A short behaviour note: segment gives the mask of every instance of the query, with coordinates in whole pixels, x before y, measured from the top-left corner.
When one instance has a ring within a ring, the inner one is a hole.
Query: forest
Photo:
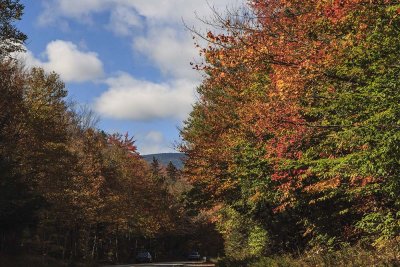
[[[0,266],[14,266],[17,258],[31,257],[31,266],[75,266],[130,262],[139,249],[148,249],[161,260],[177,259],[193,248],[214,258],[219,266],[400,266],[400,3],[396,0],[251,0],[240,8],[219,14],[204,23],[213,29],[204,34],[192,30],[203,63],[190,63],[205,76],[197,90],[198,100],[181,130],[180,151],[186,155],[182,171],[173,165],[163,166],[156,160],[149,164],[138,154],[133,137],[128,134],[107,133],[97,128],[95,113],[66,100],[68,91],[57,73],[48,73],[40,68],[28,68],[12,56],[14,52],[21,51],[28,37],[16,28],[15,22],[22,19],[24,8],[17,0],[0,0]]]
[[[202,206],[207,208],[224,240],[224,248],[227,258],[234,262],[229,266],[241,266],[250,260],[273,255],[302,254],[319,255],[355,247],[378,253],[360,263],[348,263],[341,266],[399,266],[400,194],[400,2],[388,0],[309,0],[252,0],[242,9],[229,11],[223,15],[217,14],[207,23],[215,29],[202,36],[209,45],[197,45],[205,61],[193,67],[206,72],[205,79],[198,89],[199,99],[181,132],[183,139],[182,149],[187,155],[185,167],[187,177],[199,193],[195,197]],[[392,262],[373,263],[386,248],[394,249]],[[301,266],[340,266],[335,263],[297,263]],[[275,266],[265,258],[264,263],[256,266]],[[296,266],[293,262],[286,265],[277,266]]]
[[[106,133],[96,127],[97,116],[89,109],[67,101],[67,89],[57,73],[46,73],[42,68],[29,68],[14,58],[12,53],[21,50],[28,37],[16,28],[14,23],[22,17],[24,7],[16,0],[0,0],[0,9],[0,187],[0,266],[48,266],[52,259],[62,260],[53,266],[72,266],[79,263],[95,264],[100,263],[127,262],[135,258],[136,253],[143,249],[150,250],[157,260],[178,258],[194,248],[201,249],[204,243],[198,233],[216,232],[205,219],[192,219],[183,208],[184,193],[189,185],[181,176],[181,171],[172,164],[163,167],[155,158],[149,165],[138,153],[132,135],[116,133]],[[214,250],[212,241],[207,243],[207,247],[218,252],[219,240],[217,235]],[[38,257],[29,260],[29,255]]]

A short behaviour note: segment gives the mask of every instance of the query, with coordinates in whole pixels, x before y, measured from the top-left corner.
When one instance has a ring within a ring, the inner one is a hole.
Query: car
[[[200,252],[194,251],[192,252],[188,255],[187,259],[191,261],[200,261],[201,259],[201,257],[199,253]]]
[[[141,252],[139,252],[136,256],[136,262],[141,263],[151,263],[152,261],[152,257],[150,253],[151,252],[145,251]]]

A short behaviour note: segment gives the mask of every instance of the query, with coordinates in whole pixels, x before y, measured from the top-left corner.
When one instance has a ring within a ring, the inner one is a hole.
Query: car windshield
[[[199,255],[199,252],[193,252],[189,255]]]

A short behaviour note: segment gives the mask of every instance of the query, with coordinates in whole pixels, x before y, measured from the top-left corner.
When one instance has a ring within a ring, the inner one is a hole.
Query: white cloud
[[[163,142],[164,138],[162,133],[157,131],[150,131],[152,132],[148,132],[145,137],[145,140],[151,142],[155,143],[159,143]]]
[[[20,56],[28,66],[38,66],[43,68],[49,72],[54,71],[59,74],[65,82],[77,82],[92,81],[100,78],[103,74],[103,65],[95,52],[86,52],[80,51],[76,45],[70,42],[59,40],[49,42],[44,53],[45,59],[44,61],[35,57],[32,52],[28,51]]]
[[[182,79],[164,83],[155,83],[148,81],[137,80],[128,74],[122,73],[117,77],[107,79],[106,83],[109,85],[109,89],[98,98],[95,102],[95,110],[100,114],[105,117],[117,119],[122,119],[146,121],[150,120],[168,118],[176,118],[181,119],[185,118],[191,109],[191,105],[194,101],[194,92],[195,84],[191,81]]]
[[[110,31],[119,36],[129,37],[134,55],[140,54],[145,56],[164,75],[165,81],[160,83],[136,79],[129,74],[123,73],[105,80],[108,90],[94,100],[93,107],[104,118],[143,121],[147,122],[162,119],[184,119],[192,109],[192,104],[195,100],[195,89],[200,81],[200,74],[193,70],[189,64],[193,60],[198,61],[198,53],[189,34],[184,28],[182,20],[188,25],[205,32],[207,27],[195,17],[208,18],[214,13],[209,6],[214,6],[223,13],[226,6],[237,6],[246,0],[41,0],[44,5],[43,11],[38,21],[41,26],[55,25],[65,31],[70,30],[70,21],[86,24]],[[36,58],[29,52],[25,55],[31,65],[38,65],[43,67],[47,70],[53,70],[59,73],[65,81],[74,81],[95,80],[102,76],[103,68],[97,54],[80,49],[72,43],[59,41],[48,44],[43,58]],[[170,142],[159,131],[152,131],[138,135],[138,147],[142,154],[147,154],[174,151]],[[104,17],[106,21],[104,26],[93,22],[104,21]],[[101,14],[101,21],[93,16]]]
[[[190,35],[184,28],[182,20],[186,22],[188,26],[194,26],[198,29],[204,30],[205,26],[196,16],[207,18],[211,17],[213,13],[212,7],[223,13],[227,6],[235,7],[244,2],[244,0],[47,0],[41,22],[43,24],[49,23],[55,20],[72,19],[83,23],[92,22],[91,15],[103,12],[110,16],[106,28],[118,35],[132,37],[134,52],[144,54],[164,75],[172,75],[176,78],[188,78],[199,80],[199,75],[188,65],[192,61],[198,61],[198,52],[195,48]],[[144,33],[138,37],[136,29],[145,29]]]
[[[243,0],[46,0],[44,3],[44,11],[38,21],[42,24],[47,24],[58,18],[70,18],[77,19],[83,22],[87,21],[91,14],[107,11],[120,8],[128,8],[135,9],[138,14],[155,23],[181,23],[182,18],[186,19],[190,21],[194,21],[194,14],[195,12],[202,16],[209,16],[212,12],[210,6],[214,7],[218,10],[222,10],[227,6],[235,6],[239,3],[243,3]]]
[[[161,29],[157,28],[150,31],[147,36],[138,37],[134,40],[133,45],[134,50],[145,55],[165,74],[180,78],[190,78],[199,80],[200,76],[198,72],[192,69],[189,63],[198,57],[198,53],[194,46],[191,37],[184,33],[180,33],[176,30],[172,28],[165,28]]]
[[[218,10],[222,10],[227,6],[237,2],[237,0],[127,0],[118,2],[134,7],[141,16],[146,17],[147,20],[153,23],[163,23],[161,24],[170,23],[168,24],[177,23],[181,24],[182,19],[195,22],[195,12],[200,16],[209,16],[212,12],[209,6],[214,7]]]
[[[134,52],[138,52],[144,55],[165,75],[171,75],[176,78],[180,78],[191,79],[195,81],[200,81],[201,75],[190,67],[190,62],[197,62],[201,61],[192,39],[191,34],[184,26],[182,20],[190,27],[193,26],[198,29],[204,29],[205,25],[195,16],[210,18],[213,13],[212,6],[218,11],[224,12],[225,8],[229,5],[237,6],[243,0],[128,0],[122,2],[132,5],[137,13],[146,18],[147,32],[141,36],[137,37],[133,39],[133,46]]]
[[[200,74],[192,69],[189,63],[198,60],[198,52],[194,45],[190,35],[184,28],[182,18],[189,25],[193,25],[199,27],[203,23],[196,19],[195,13],[200,17],[209,17],[213,14],[210,5],[223,12],[225,7],[229,5],[237,5],[245,0],[47,0],[41,22],[43,24],[56,21],[69,21],[68,18],[83,23],[93,22],[93,15],[101,13],[109,17],[106,28],[118,35],[132,36],[132,48],[134,52],[142,54],[164,74],[166,82],[162,83],[139,80],[125,73],[105,81],[110,88],[95,100],[95,108],[102,116],[115,119],[148,120],[167,118],[185,118],[191,109],[191,105],[195,100],[194,89],[200,82]],[[48,62],[43,62],[32,57],[32,61],[38,61],[47,69],[51,68],[60,74],[67,81],[76,81],[89,80],[95,77],[100,77],[103,72],[101,62],[96,54],[89,52],[80,52],[74,44],[58,41],[58,43],[49,44],[45,53],[48,58]]]
[[[140,17],[136,12],[135,10],[129,7],[120,6],[116,6],[111,12],[109,24],[107,28],[119,35],[128,36],[131,34],[133,29],[137,28],[141,28],[141,26],[142,26]]]
[[[139,140],[137,144],[140,153],[144,155],[149,154],[161,153],[176,152],[173,148],[171,144],[169,144],[162,133],[158,131],[151,131],[143,135],[139,135]]]
[[[44,4],[44,9],[43,13],[39,16],[38,21],[40,25],[48,25],[52,23],[61,17],[77,19],[83,22],[86,21],[86,22],[90,21],[90,15],[104,10],[114,1],[110,0],[45,0],[43,6]]]
[[[25,52],[20,52],[14,53],[13,52],[12,57],[17,59],[25,64],[27,67],[42,66],[42,62],[34,56],[32,52],[25,48]]]
[[[93,12],[97,12],[101,11],[107,7],[112,1],[106,0],[60,0],[56,1],[60,10],[66,15],[74,17],[78,17],[84,15],[86,15]]]

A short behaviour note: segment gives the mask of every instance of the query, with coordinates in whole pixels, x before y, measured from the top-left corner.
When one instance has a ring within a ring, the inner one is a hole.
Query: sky
[[[196,88],[201,82],[203,75],[192,69],[190,62],[201,62],[191,32],[185,28],[184,23],[203,32],[210,30],[198,18],[210,18],[212,14],[211,6],[223,14],[227,8],[238,6],[244,0],[19,0],[25,7],[23,19],[16,26],[27,35],[26,52],[19,56],[27,66],[39,66],[49,72],[56,71],[65,83],[69,93],[68,100],[89,107],[98,115],[100,120],[97,127],[109,133],[128,133],[133,136],[141,154],[176,152],[175,145],[180,142],[178,129],[182,126],[196,100]]]

